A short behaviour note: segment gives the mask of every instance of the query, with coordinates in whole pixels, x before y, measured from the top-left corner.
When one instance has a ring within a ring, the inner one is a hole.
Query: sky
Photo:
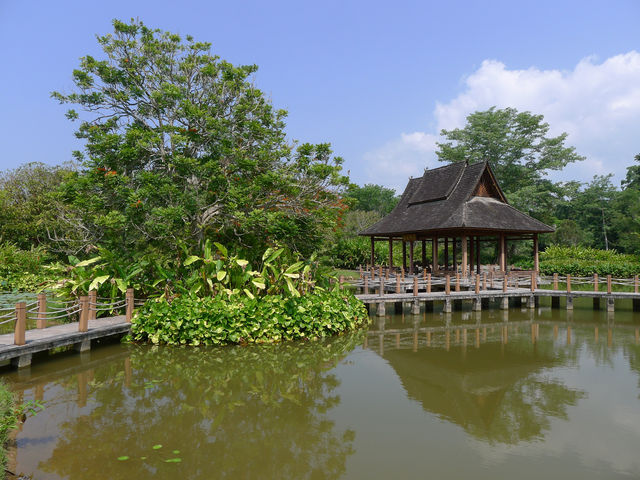
[[[439,166],[435,151],[441,128],[463,127],[467,114],[496,105],[544,115],[552,135],[568,132],[567,142],[587,159],[552,175],[552,179],[589,181],[595,175],[613,173],[618,184],[640,150],[640,0],[588,1],[423,1],[419,2],[333,1],[311,2],[247,1],[159,1],[111,0],[107,2],[0,0],[0,138],[2,142],[0,169],[10,169],[34,160],[54,165],[71,159],[71,151],[82,147],[72,134],[77,126],[64,118],[65,108],[49,97],[52,90],[72,91],[71,73],[85,54],[101,56],[95,35],[112,32],[111,19],[140,18],[145,24],[213,43],[213,52],[234,64],[258,64],[254,83],[266,93],[276,107],[288,110],[287,135],[301,142],[330,142],[356,184],[377,183],[402,191],[409,176],[420,176],[425,169]]]

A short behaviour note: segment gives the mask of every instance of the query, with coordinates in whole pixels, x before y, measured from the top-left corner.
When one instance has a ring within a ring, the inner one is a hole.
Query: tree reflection
[[[424,409],[461,426],[469,433],[480,439],[493,443],[513,444],[543,438],[545,432],[549,430],[551,418],[567,419],[567,407],[574,405],[586,395],[583,391],[571,389],[555,379],[544,377],[544,369],[570,361],[575,354],[573,346],[567,353],[554,352],[552,345],[539,343],[534,346],[521,339],[512,339],[509,344],[487,343],[476,349],[466,349],[465,354],[461,354],[461,347],[454,347],[449,352],[441,348],[423,348],[415,352],[400,349],[386,351],[384,356],[399,376],[409,396],[419,402]]]
[[[341,401],[334,392],[340,381],[329,371],[362,340],[362,333],[357,333],[324,342],[210,349],[155,348],[139,347],[131,349],[130,368],[123,368],[123,361],[98,368],[90,385],[90,414],[71,418],[63,424],[52,456],[40,465],[41,469],[70,479],[157,478],[227,478],[336,479],[344,472],[346,459],[353,451],[354,431],[337,432],[325,413]],[[117,461],[119,456],[129,456],[128,460]],[[179,458],[174,464],[165,460]]]

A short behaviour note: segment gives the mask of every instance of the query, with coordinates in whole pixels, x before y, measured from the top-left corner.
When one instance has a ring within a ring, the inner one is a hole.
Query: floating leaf
[[[178,450],[173,450],[172,453],[178,455],[176,454],[180,454],[180,451]]]
[[[120,461],[124,461],[129,460],[130,457],[128,456],[121,456],[117,458]]]
[[[181,458],[171,458],[164,461],[167,463],[180,463],[182,461]]]
[[[157,450],[163,447],[162,446],[161,444],[156,444],[158,445],[154,445],[152,448],[152,449]]]

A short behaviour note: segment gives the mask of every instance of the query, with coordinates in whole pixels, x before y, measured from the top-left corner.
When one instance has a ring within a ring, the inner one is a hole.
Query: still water
[[[578,303],[572,315],[544,304],[535,310],[516,307],[506,310],[432,312],[415,316],[405,313],[374,320],[368,330],[321,342],[226,348],[158,348],[115,344],[96,347],[88,354],[63,354],[33,365],[29,372],[7,372],[2,376],[24,400],[42,399],[45,409],[25,422],[16,436],[17,448],[11,451],[9,469],[39,479],[209,479],[213,478],[256,479],[517,478],[607,479],[640,477],[640,349],[638,331],[640,316],[621,304],[614,315]]]

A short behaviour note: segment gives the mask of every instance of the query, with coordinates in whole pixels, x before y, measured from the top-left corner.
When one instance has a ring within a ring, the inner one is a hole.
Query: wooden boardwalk
[[[63,347],[73,346],[78,352],[89,350],[93,340],[125,334],[129,332],[131,325],[124,315],[88,320],[88,328],[86,332],[79,331],[79,323],[75,322],[53,326],[41,329],[30,329],[25,332],[25,345],[14,345],[14,333],[0,335],[0,362],[9,362],[16,367],[21,368],[29,366],[33,355],[37,353]]]

